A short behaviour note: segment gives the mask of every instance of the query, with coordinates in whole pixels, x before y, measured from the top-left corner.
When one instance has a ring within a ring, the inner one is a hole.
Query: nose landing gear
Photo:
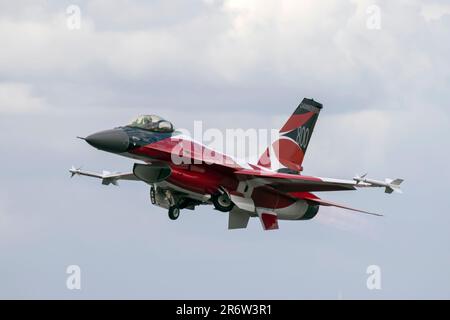
[[[178,206],[174,205],[169,208],[168,215],[171,220],[177,220],[180,214],[180,208]]]

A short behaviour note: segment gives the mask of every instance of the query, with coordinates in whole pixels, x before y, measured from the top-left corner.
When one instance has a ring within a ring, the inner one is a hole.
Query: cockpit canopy
[[[142,115],[133,121],[127,126],[131,127],[135,127],[155,132],[173,133],[174,129],[172,123],[156,115]]]

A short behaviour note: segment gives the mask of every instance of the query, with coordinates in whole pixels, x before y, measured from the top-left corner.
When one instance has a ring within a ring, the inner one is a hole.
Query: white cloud
[[[0,247],[7,247],[7,245],[13,242],[18,243],[29,240],[28,235],[33,232],[39,229],[39,220],[34,216],[29,214],[25,214],[16,210],[12,212],[9,210],[8,205],[10,205],[6,199],[7,196],[11,197],[13,195],[9,193],[9,190],[3,190],[2,189],[3,193],[0,199]]]
[[[430,21],[438,20],[442,18],[443,16],[448,15],[450,14],[450,4],[440,3],[427,3],[422,5],[421,13],[425,19],[425,20]]]
[[[81,29],[71,31],[66,28],[66,7],[55,1],[25,0],[20,2],[3,2],[0,14],[0,80],[0,118],[3,131],[15,134],[3,135],[0,144],[8,149],[8,157],[3,158],[3,188],[9,202],[0,204],[0,242],[5,244],[1,274],[14,274],[15,289],[0,293],[8,297],[22,291],[59,295],[47,280],[59,282],[53,271],[40,287],[17,281],[24,270],[33,272],[33,267],[26,263],[11,264],[10,261],[38,261],[53,265],[62,264],[61,255],[83,259],[108,279],[117,278],[117,273],[105,269],[105,252],[110,254],[120,275],[131,266],[118,261],[140,261],[145,267],[128,278],[137,284],[130,292],[128,280],[108,290],[98,284],[98,296],[111,294],[144,296],[148,294],[148,282],[142,282],[142,274],[151,269],[160,277],[151,283],[152,295],[172,297],[184,287],[193,289],[185,292],[191,296],[207,296],[215,293],[214,289],[170,280],[173,286],[167,290],[167,265],[179,265],[187,257],[192,260],[191,268],[198,271],[198,265],[209,267],[201,249],[185,246],[185,255],[176,255],[180,248],[163,245],[181,242],[195,233],[199,244],[212,242],[215,247],[225,246],[236,253],[233,260],[219,264],[216,273],[241,264],[249,250],[242,250],[242,242],[261,247],[261,241],[274,248],[279,261],[289,260],[288,265],[306,264],[312,271],[302,283],[316,289],[316,296],[330,289],[330,284],[323,280],[323,265],[341,268],[349,266],[352,274],[357,274],[364,257],[396,257],[399,250],[405,253],[399,262],[390,260],[399,271],[391,279],[391,288],[398,287],[392,295],[420,295],[423,290],[406,281],[426,268],[416,264],[421,248],[437,247],[421,261],[432,261],[444,270],[436,278],[446,274],[449,258],[433,252],[448,252],[447,203],[431,199],[446,199],[449,156],[445,140],[450,134],[448,82],[450,47],[445,40],[450,38],[446,8],[414,0],[237,1],[233,0],[173,1],[120,0],[114,4],[107,0],[78,1],[82,14]],[[280,128],[304,96],[312,97],[323,103],[324,107],[306,157],[305,173],[346,178],[368,171],[372,178],[405,177],[405,195],[387,197],[379,190],[350,193],[322,194],[323,198],[386,214],[390,219],[379,219],[323,208],[316,220],[349,232],[340,232],[311,223],[285,223],[278,234],[262,234],[256,220],[250,229],[239,233],[226,233],[226,215],[214,215],[208,207],[176,224],[167,222],[164,210],[148,206],[148,187],[141,185],[122,185],[120,189],[99,188],[94,180],[68,180],[67,169],[72,164],[84,164],[86,169],[128,170],[133,161],[96,151],[74,137],[122,124],[138,113],[159,113],[181,127],[189,127],[193,120],[205,120],[205,128]],[[281,275],[281,286],[270,289],[289,298],[298,296],[299,288],[292,279],[294,268]],[[381,7],[381,30],[366,29],[367,7],[375,3]],[[375,245],[365,237],[355,237],[355,232],[371,230],[375,220],[384,234]],[[322,248],[338,253],[340,259],[319,258],[314,262],[315,254]],[[449,296],[444,281],[438,281],[430,290],[440,297]],[[256,254],[252,259],[267,273],[273,269]],[[159,222],[156,242],[147,237],[155,221]],[[254,296],[254,285],[241,288],[249,296]],[[414,261],[405,275],[402,262]],[[205,279],[201,269],[192,279]],[[275,250],[294,243],[293,250]],[[406,253],[398,243],[415,249]],[[341,277],[346,284],[353,279],[350,275]],[[25,231],[29,241],[20,246]],[[258,285],[259,274],[249,282]],[[225,277],[217,285],[228,286]],[[92,297],[93,293],[86,290],[83,297]],[[107,216],[109,228],[102,228]],[[36,110],[52,110],[37,115]],[[230,297],[237,288],[230,286]],[[370,246],[374,251],[363,255]]]
[[[441,60],[433,58],[433,48],[424,44],[423,50],[411,50],[409,40],[401,40],[402,32],[407,36],[415,30],[405,31],[404,26],[420,25],[415,16],[401,13],[404,7],[400,4],[382,4],[383,26],[381,32],[372,32],[366,28],[366,9],[371,1],[351,1],[345,2],[334,0],[318,1],[239,1],[207,2],[207,10],[203,11],[196,7],[199,13],[193,12],[184,16],[180,13],[175,14],[171,5],[149,4],[140,7],[133,1],[125,0],[112,7],[108,1],[99,0],[82,7],[82,29],[74,31],[67,30],[65,10],[35,10],[39,14],[13,19],[6,17],[0,18],[0,36],[3,42],[3,49],[0,53],[0,66],[4,73],[20,76],[41,72],[46,76],[57,77],[85,77],[93,72],[110,74],[126,78],[180,77],[180,69],[188,79],[223,81],[234,84],[259,83],[267,79],[263,75],[268,75],[282,85],[301,87],[311,90],[320,86],[346,86],[365,77],[376,79],[385,75],[392,77],[392,81],[409,82],[410,76],[425,77]],[[157,16],[154,11],[168,20],[162,28],[158,23]],[[139,28],[126,29],[134,20],[140,20]],[[418,14],[422,9],[422,5],[412,3],[412,7]],[[148,12],[152,14],[150,18],[144,19]],[[397,21],[400,14],[403,21]],[[395,19],[398,23],[389,22]]]
[[[33,94],[31,85],[22,83],[0,83],[0,113],[4,114],[25,113],[32,113],[41,111],[45,109],[46,105],[44,99]]]

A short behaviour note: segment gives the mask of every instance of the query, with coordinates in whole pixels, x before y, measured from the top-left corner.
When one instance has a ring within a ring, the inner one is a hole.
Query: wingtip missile
[[[402,179],[385,179],[386,186],[385,193],[391,194],[391,193],[395,192],[401,194],[403,193],[401,189],[400,190],[400,185],[405,181]]]
[[[73,165],[70,170],[69,168],[69,172],[71,173],[71,177],[72,179],[75,175],[80,174],[81,167],[77,168],[76,169]]]
[[[366,181],[364,181],[366,177],[369,174],[367,173],[366,173],[362,175],[358,175],[353,178],[354,181],[358,183],[364,182]]]
[[[77,174],[77,170],[73,165],[70,170],[69,168],[69,172],[71,173],[71,178],[72,178]]]
[[[403,193],[401,189],[400,190],[400,185],[405,181],[402,179],[385,179],[385,182],[381,181],[369,179],[366,178],[367,174],[363,175],[354,177],[353,180],[358,184],[356,185],[363,184],[363,182],[366,186],[379,187],[384,187],[385,189],[385,193],[386,193],[390,194],[394,192],[397,193]]]

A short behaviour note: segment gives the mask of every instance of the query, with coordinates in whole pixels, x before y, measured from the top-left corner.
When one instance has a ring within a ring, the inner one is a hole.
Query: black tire
[[[212,195],[212,200],[214,207],[218,210],[222,212],[228,212],[232,210],[234,206],[234,204],[225,192],[222,194]]]
[[[168,215],[171,220],[177,220],[180,214],[180,208],[177,206],[173,206],[169,208],[169,210]]]
[[[154,206],[156,203],[156,195],[155,188],[153,187],[151,187],[150,192],[150,196],[151,202]]]

